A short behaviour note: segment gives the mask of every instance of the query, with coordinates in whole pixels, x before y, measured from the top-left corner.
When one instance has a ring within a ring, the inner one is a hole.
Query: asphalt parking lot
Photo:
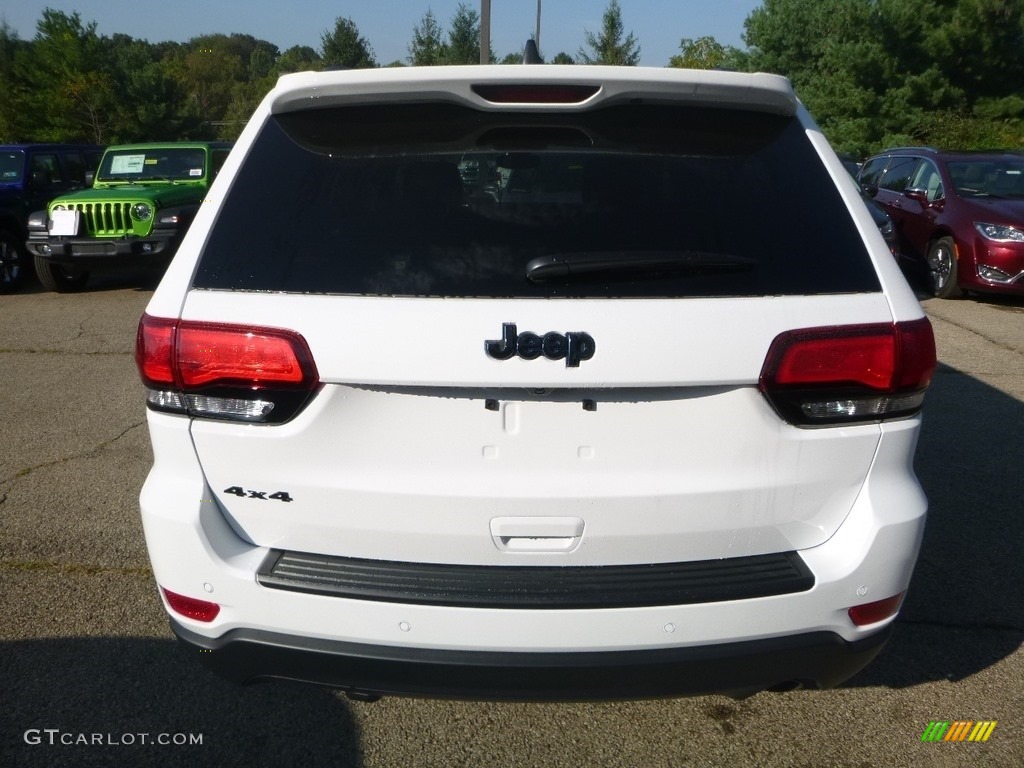
[[[600,704],[507,704],[388,699],[372,704],[353,702],[331,691],[281,683],[239,688],[216,679],[177,649],[158,603],[138,520],[137,496],[151,461],[142,393],[132,359],[135,327],[153,287],[122,279],[96,279],[84,294],[56,295],[33,284],[0,302],[0,766],[180,765],[513,766],[1006,766],[1024,766],[1024,570],[1020,551],[1024,538],[1024,298],[925,302],[937,336],[940,367],[928,396],[916,467],[931,503],[929,524],[915,578],[892,642],[874,663],[840,690],[758,695],[740,702],[720,697]],[[987,743],[921,741],[931,721],[998,721]]]

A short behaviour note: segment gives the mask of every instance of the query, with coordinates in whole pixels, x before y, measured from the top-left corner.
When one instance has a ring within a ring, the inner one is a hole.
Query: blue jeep
[[[0,146],[0,293],[14,292],[20,286],[28,262],[25,246],[27,235],[26,221],[29,213],[45,206],[53,197],[86,185],[86,172],[95,171],[104,147],[91,145],[51,144],[14,144]]]

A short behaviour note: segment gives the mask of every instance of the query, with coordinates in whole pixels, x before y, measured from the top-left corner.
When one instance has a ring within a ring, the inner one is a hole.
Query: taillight
[[[319,384],[318,373],[305,340],[292,330],[155,318],[144,314],[138,329],[135,356],[140,375],[147,388],[147,404],[155,410],[182,413],[192,416],[264,423],[280,423],[293,417],[306,403]]]
[[[169,606],[174,612],[191,619],[203,622],[212,622],[220,612],[220,606],[215,603],[181,595],[161,587],[162,592]]]
[[[932,329],[926,318],[911,322],[814,328],[789,331],[779,335],[771,345],[760,376],[760,389],[779,414],[790,423],[805,426],[881,420],[909,415],[919,410],[936,365],[936,354]]]

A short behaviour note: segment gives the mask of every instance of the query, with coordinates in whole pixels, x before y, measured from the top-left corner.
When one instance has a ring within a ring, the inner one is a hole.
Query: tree
[[[282,53],[275,63],[274,70],[275,74],[280,75],[303,71],[317,71],[322,69],[322,61],[318,53],[312,48],[308,46],[293,46]]]
[[[428,9],[419,24],[414,26],[413,39],[409,46],[409,62],[414,66],[430,66],[444,63],[445,49],[442,30],[431,10]]]
[[[117,143],[152,140],[175,140],[184,128],[185,98],[180,81],[175,77],[159,49],[145,41],[141,41],[118,33],[109,42],[108,59],[113,68],[114,86],[119,97],[110,108],[110,143]]]
[[[23,91],[16,77],[15,64],[20,51],[26,50],[30,44],[19,39],[16,32],[0,17],[0,93],[4,94],[0,101],[0,142],[11,143],[19,140],[29,129],[29,112],[22,106]]]
[[[258,80],[266,78],[271,75],[277,60],[280,56],[280,52],[276,46],[265,41],[258,41],[251,53],[248,60],[248,80]]]
[[[217,138],[220,134],[220,124],[224,121],[234,99],[237,85],[247,81],[250,49],[225,35],[214,34],[194,38],[174,52],[169,62],[185,96],[185,102],[182,112],[182,132],[191,138]]]
[[[335,67],[345,69],[375,68],[377,65],[371,45],[359,34],[357,26],[351,19],[340,17],[336,19],[334,30],[322,34],[321,58],[325,67]]]
[[[705,36],[695,40],[684,37],[680,42],[681,53],[671,58],[668,66],[676,68],[705,69],[714,69],[723,67],[728,59],[730,49],[722,45],[712,36]]]
[[[563,51],[556,54],[551,63],[556,64],[575,64],[575,60],[567,53]]]
[[[20,95],[21,106],[33,115],[34,123],[22,138],[30,140],[64,142],[85,141],[106,144],[109,131],[109,114],[116,102],[113,78],[106,59],[107,41],[96,34],[96,23],[83,24],[78,13],[69,15],[47,8],[37,24],[37,34],[31,45],[16,49],[13,71],[16,93]]]
[[[640,58],[640,47],[635,36],[631,31],[623,40],[624,28],[621,12],[618,0],[611,0],[603,15],[602,31],[597,35],[585,30],[585,38],[589,51],[582,47],[579,49],[577,58],[581,63],[626,66],[636,66]]]
[[[452,18],[444,54],[444,64],[475,64],[480,62],[480,44],[481,34],[479,13],[471,7],[461,2]],[[491,57],[492,64],[496,59],[492,52]]]
[[[990,145],[992,136],[1020,136],[1024,102],[1011,98],[1019,94],[1024,75],[1024,5],[1018,0],[765,0],[745,21],[745,39],[750,47],[750,68],[785,74],[833,144],[840,150],[863,155],[895,143],[930,143],[948,146]],[[991,123],[1006,121],[1009,133]],[[977,137],[977,142],[964,142],[971,130]]]

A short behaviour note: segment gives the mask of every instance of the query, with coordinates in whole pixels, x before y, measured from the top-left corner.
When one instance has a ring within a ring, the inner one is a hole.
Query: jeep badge
[[[529,360],[535,359],[541,355],[550,360],[566,359],[566,367],[578,367],[581,361],[588,360],[593,357],[596,347],[595,341],[591,335],[585,332],[568,332],[564,334],[549,332],[541,336],[531,332],[517,333],[516,323],[504,323],[502,327],[502,339],[485,341],[485,353],[493,359],[506,360],[514,356]]]

